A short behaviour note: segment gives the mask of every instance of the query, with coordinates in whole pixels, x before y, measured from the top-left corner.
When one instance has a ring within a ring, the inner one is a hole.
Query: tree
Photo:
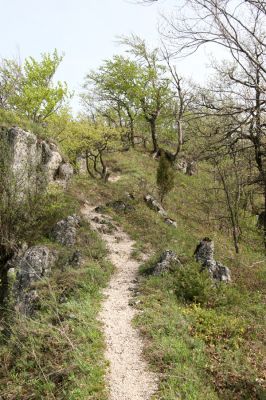
[[[165,154],[166,153],[162,150],[161,149],[161,154],[157,170],[157,185],[161,203],[163,204],[164,199],[167,194],[174,188],[175,179],[175,175],[174,170],[172,164],[168,159]]]
[[[170,82],[166,74],[166,67],[160,63],[159,49],[148,50],[148,49],[145,41],[136,35],[132,35],[131,37],[125,37],[121,38],[121,43],[127,46],[129,50],[128,50],[138,61],[142,67],[142,73],[137,85],[136,90],[137,95],[135,100],[140,106],[143,112],[144,116],[150,127],[153,146],[153,151],[155,154],[159,150],[157,134],[157,121],[160,114],[172,96],[172,94],[169,88]]]
[[[141,70],[139,65],[135,62],[127,58],[120,56],[115,56],[110,60],[106,60],[96,73],[93,71],[87,75],[86,82],[84,87],[88,93],[84,93],[82,97],[85,102],[91,97],[90,90],[92,84],[94,87],[93,91],[94,105],[96,101],[100,106],[96,104],[96,110],[108,119],[115,123],[111,116],[110,110],[114,110],[119,120],[119,126],[122,127],[124,126],[129,129],[129,137],[132,147],[134,147],[135,125],[135,121],[139,111],[139,108],[136,102],[138,82],[139,82]]]
[[[40,123],[46,120],[52,115],[59,111],[62,106],[69,95],[69,92],[66,84],[59,81],[54,85],[53,80],[54,76],[63,58],[62,56],[59,56],[56,49],[52,54],[46,53],[42,54],[41,61],[37,61],[32,57],[27,58],[21,67],[15,60],[3,60],[0,69],[0,89],[2,89],[0,106],[6,109],[13,110],[22,115],[24,115],[34,122]]]
[[[183,12],[170,18],[164,17],[168,27],[164,34],[169,41],[172,51],[178,57],[187,56],[196,52],[201,46],[219,46],[227,52],[228,60],[220,64],[213,63],[218,75],[216,79],[204,94],[201,109],[202,115],[211,115],[220,119],[226,116],[230,118],[231,127],[224,134],[225,143],[231,142],[244,141],[247,147],[253,146],[254,162],[258,171],[257,182],[259,182],[263,192],[264,202],[264,212],[266,208],[266,125],[265,121],[266,101],[265,93],[266,83],[266,33],[265,29],[266,23],[265,7],[262,2],[254,1],[228,0],[224,1],[210,0],[188,0]],[[264,213],[264,240],[266,248],[266,213]]]
[[[109,176],[109,171],[108,171],[105,159],[106,154],[116,151],[119,149],[121,142],[121,133],[118,129],[110,127],[105,123],[103,119],[99,117],[94,120],[91,120],[85,116],[80,116],[78,120],[74,120],[68,125],[68,129],[64,133],[64,137],[62,140],[62,146],[65,151],[74,164],[78,156],[82,156],[85,157],[87,171],[90,177],[95,178],[93,179],[99,178],[107,181]]]

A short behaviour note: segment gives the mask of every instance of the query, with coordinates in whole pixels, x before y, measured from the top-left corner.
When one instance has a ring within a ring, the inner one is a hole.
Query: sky
[[[24,0],[0,0],[1,14],[0,35],[1,39],[0,46],[0,58],[16,58],[22,60],[26,57],[31,56],[38,59],[42,52],[51,52],[56,48],[61,53],[65,54],[64,59],[58,70],[56,78],[67,82],[71,90],[75,90],[75,96],[72,103],[73,108],[77,110],[79,106],[78,96],[86,73],[92,69],[97,69],[103,60],[124,52],[117,42],[117,37],[123,35],[137,34],[146,40],[151,47],[159,44],[158,23],[160,19],[160,14],[168,12],[179,0],[161,0],[160,4],[145,6],[137,4],[134,0]],[[204,67],[207,62],[206,54],[202,53],[190,59],[177,63],[180,73],[197,81],[203,80],[209,71]]]

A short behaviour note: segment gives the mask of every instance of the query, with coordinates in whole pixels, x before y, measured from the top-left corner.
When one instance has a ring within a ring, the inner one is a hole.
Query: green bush
[[[166,158],[165,153],[162,151],[157,171],[157,180],[158,190],[161,202],[162,204],[166,195],[174,188],[175,174],[171,162]]]
[[[199,266],[195,263],[181,267],[175,271],[175,290],[176,296],[180,299],[185,302],[190,302],[202,304],[206,305],[210,305],[213,301],[217,295],[217,290],[213,282],[209,276],[207,271],[200,271]]]

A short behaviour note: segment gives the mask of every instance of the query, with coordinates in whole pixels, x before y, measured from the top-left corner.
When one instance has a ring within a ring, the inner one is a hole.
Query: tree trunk
[[[91,178],[95,179],[95,177],[93,173],[91,171],[89,165],[89,158],[88,151],[85,152],[86,162],[86,167],[87,171]]]
[[[156,153],[157,153],[159,149],[158,147],[157,138],[156,124],[156,120],[157,119],[153,118],[149,120],[151,132],[153,147],[153,152]]]
[[[134,140],[135,136],[134,127],[134,122],[132,118],[130,118],[130,141],[133,148],[135,147],[135,143]]]
[[[0,270],[0,307],[4,305],[6,298],[7,300],[8,294],[8,269],[3,266],[2,266]]]

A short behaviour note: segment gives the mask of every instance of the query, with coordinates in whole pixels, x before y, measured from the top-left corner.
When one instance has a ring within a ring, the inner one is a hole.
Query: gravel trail
[[[110,367],[106,378],[110,394],[110,400],[150,400],[157,389],[157,376],[148,370],[148,366],[142,356],[143,346],[143,342],[137,330],[132,327],[132,321],[137,311],[129,304],[132,299],[132,294],[136,288],[136,280],[138,272],[139,263],[131,258],[131,254],[134,244],[127,234],[123,232],[120,228],[114,226],[110,218],[96,212],[93,207],[86,204],[83,209],[83,213],[89,221],[94,230],[98,231],[108,247],[110,260],[116,268],[116,270],[111,279],[108,286],[104,291],[105,299],[99,317],[103,325],[106,344],[106,358],[109,362]]]

